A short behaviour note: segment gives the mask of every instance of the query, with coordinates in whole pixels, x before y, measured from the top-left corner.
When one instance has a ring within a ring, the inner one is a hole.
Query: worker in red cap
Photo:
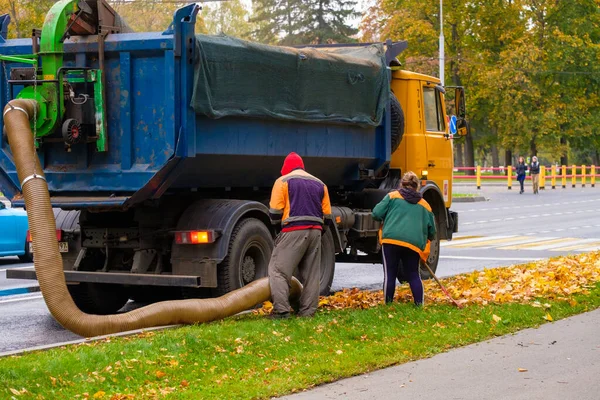
[[[286,157],[281,172],[282,176],[274,183],[270,203],[270,217],[274,224],[281,224],[282,230],[275,241],[275,245],[269,266],[269,279],[273,304],[272,318],[281,319],[290,317],[289,289],[293,273],[297,267],[304,287],[301,295],[298,316],[312,316],[317,310],[320,288],[321,238],[326,218],[331,218],[331,206],[327,187],[322,181],[306,172],[302,158],[293,152]]]

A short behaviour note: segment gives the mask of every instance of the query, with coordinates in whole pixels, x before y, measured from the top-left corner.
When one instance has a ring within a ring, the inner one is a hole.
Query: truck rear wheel
[[[68,285],[69,292],[75,303],[80,310],[89,314],[96,314],[101,315],[114,314],[122,308],[129,300],[129,295],[128,290],[124,287],[119,285],[88,283],[82,283],[75,285]]]
[[[267,277],[268,271],[268,265],[270,260],[273,247],[273,241],[270,232],[264,223],[254,218],[250,218],[240,221],[233,231],[230,241],[228,253],[227,257],[218,265],[217,270],[218,287],[215,290],[215,295],[220,296],[240,288],[259,278]]]
[[[335,250],[332,232],[329,230],[322,235],[321,244],[321,266],[320,291],[320,295],[325,296],[330,294],[331,287],[334,276],[335,268]]]

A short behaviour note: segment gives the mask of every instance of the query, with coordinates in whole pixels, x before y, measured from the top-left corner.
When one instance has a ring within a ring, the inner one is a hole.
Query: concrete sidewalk
[[[596,400],[600,398],[600,309],[545,325],[537,329],[528,329],[517,333],[461,348],[423,360],[413,362],[328,384],[306,392],[285,397],[285,399],[425,399],[429,400],[502,399],[512,400],[559,399]],[[519,373],[519,369],[527,370]]]

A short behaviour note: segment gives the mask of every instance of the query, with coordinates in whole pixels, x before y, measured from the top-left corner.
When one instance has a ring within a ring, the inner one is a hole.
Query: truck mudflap
[[[448,222],[449,240],[452,239],[452,234],[458,232],[458,227],[459,217],[457,212],[452,211],[448,210]]]

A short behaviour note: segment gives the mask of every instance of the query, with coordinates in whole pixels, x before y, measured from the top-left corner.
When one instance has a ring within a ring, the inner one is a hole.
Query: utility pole
[[[444,47],[443,19],[443,0],[440,0],[440,25],[439,48],[439,76],[441,81],[441,85],[444,86],[445,82],[444,76],[445,76],[444,66],[445,62]]]

